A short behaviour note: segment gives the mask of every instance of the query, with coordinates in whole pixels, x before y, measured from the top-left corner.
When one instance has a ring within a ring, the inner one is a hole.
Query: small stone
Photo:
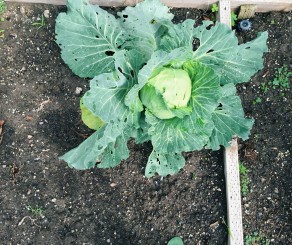
[[[278,187],[277,189],[276,187],[274,191],[277,195],[279,192]]]
[[[28,135],[27,137],[30,141],[33,137],[32,135]]]
[[[57,199],[55,198],[54,197],[51,201],[51,202],[56,203]]]
[[[45,10],[43,13],[43,14],[45,18],[49,18],[50,16],[50,11],[49,10]]]
[[[8,37],[17,38],[17,34],[16,33],[12,33],[8,35],[10,36]]]
[[[25,9],[22,5],[20,8],[20,10],[21,14],[25,14]]]
[[[218,221],[210,225],[211,230],[212,229],[216,229],[219,225],[219,222]]]
[[[114,183],[111,183],[110,186],[112,187],[114,187],[118,184]]]
[[[76,95],[80,95],[83,90],[81,87],[76,87],[75,92]]]

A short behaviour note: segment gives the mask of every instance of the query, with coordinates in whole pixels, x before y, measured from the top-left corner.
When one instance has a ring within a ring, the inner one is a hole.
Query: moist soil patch
[[[178,174],[164,178],[156,177],[147,180],[143,175],[148,157],[151,151],[151,144],[137,145],[133,142],[129,142],[131,153],[129,158],[114,169],[95,169],[80,171],[68,168],[58,157],[79,144],[92,132],[83,125],[80,119],[79,102],[80,98],[88,88],[88,80],[76,77],[60,58],[60,50],[55,42],[54,29],[56,15],[67,8],[37,4],[26,4],[8,3],[4,18],[0,25],[4,35],[0,40],[0,120],[4,120],[0,149],[0,237],[3,244],[114,244],[141,244],[145,245],[164,244],[174,236],[181,236],[187,245],[220,244],[227,244],[226,213],[226,203],[223,161],[223,151],[213,152],[207,150],[185,153],[187,164]],[[249,141],[239,142],[241,160],[249,170],[248,175],[248,192],[243,198],[243,222],[245,235],[251,235],[255,232],[272,244],[292,244],[291,227],[291,153],[292,131],[291,126],[292,110],[291,89],[282,90],[278,85],[274,89],[269,85],[265,94],[262,83],[273,81],[277,69],[286,65],[291,71],[291,40],[292,30],[291,23],[292,13],[275,13],[257,14],[252,20],[252,30],[238,34],[239,42],[245,42],[255,38],[259,31],[269,30],[268,46],[270,51],[265,56],[264,68],[253,77],[250,82],[237,86],[247,115],[256,119]],[[189,18],[201,20],[210,13],[192,9],[173,10],[177,22]],[[41,22],[41,17],[45,10],[46,17],[44,27],[32,24]],[[75,92],[77,87],[83,88],[81,94]]]

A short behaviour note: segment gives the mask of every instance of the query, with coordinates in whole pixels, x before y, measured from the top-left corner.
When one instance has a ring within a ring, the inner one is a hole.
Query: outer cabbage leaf
[[[176,153],[180,153],[183,151],[187,151],[200,150],[206,145],[211,134],[214,126],[212,122],[198,118],[193,112],[190,116],[186,116],[182,119],[178,118],[169,119],[165,120],[161,120],[157,118],[149,112],[146,112],[146,122],[152,126],[148,130],[154,150],[165,153],[170,152]],[[168,163],[164,162],[163,164],[167,165]]]
[[[114,167],[118,165],[121,161],[127,159],[129,156],[129,151],[127,145],[128,139],[129,141],[129,136],[125,134],[124,135],[124,130],[122,135],[116,138],[115,142],[109,143],[102,155],[102,157],[100,163],[96,166],[99,168],[105,168]]]
[[[85,125],[91,129],[96,130],[100,129],[105,123],[98,117],[96,116],[89,110],[85,107],[83,102],[83,98],[81,98],[80,102],[81,116],[82,120]]]
[[[211,118],[211,114],[215,109],[218,105],[218,100],[221,96],[221,92],[220,81],[218,75],[211,69],[209,67],[193,61],[190,61],[184,64],[184,68],[188,73],[192,81],[192,88],[190,104],[194,113],[195,118],[201,118],[204,120],[208,120]]]
[[[233,31],[226,25],[218,22],[214,26],[214,23],[210,21],[203,21],[203,25],[194,28],[194,21],[190,20],[187,20],[182,23],[177,25],[167,25],[168,31],[162,38],[160,48],[167,51],[184,47],[193,50],[193,44],[195,39],[198,39],[200,43],[199,47],[194,51],[193,56],[194,59],[212,68],[221,78],[221,84],[247,82],[250,78],[254,74],[263,67],[262,57],[264,52],[267,52],[267,47],[266,43],[268,35],[267,32],[259,33],[258,37],[250,42],[238,46],[238,40]]]
[[[156,171],[160,176],[174,175],[172,174],[178,173],[179,170],[184,167],[185,163],[185,159],[184,158],[181,154],[177,153],[170,153],[172,152],[166,153],[158,153],[154,149],[148,159],[147,165],[145,171],[145,176],[148,177],[153,177]]]
[[[194,59],[212,68],[217,74],[221,76],[221,84],[223,85],[229,83],[239,83],[246,82],[259,70],[263,67],[263,61],[262,59],[263,53],[267,51],[266,41],[268,36],[267,32],[259,33],[259,37],[252,41],[238,46],[238,41],[234,33],[225,25],[217,22],[214,26],[211,21],[205,21],[202,26],[200,26],[194,29],[193,37],[200,39],[200,45],[193,55]]]
[[[168,31],[162,36],[159,48],[168,52],[170,52],[174,49],[182,47],[188,47],[191,51],[193,47],[193,37],[194,27],[195,21],[191,19],[188,19],[183,22],[175,25],[171,23],[170,24],[166,23],[165,25],[168,29]]]
[[[241,103],[240,97],[235,95],[236,89],[233,84],[228,84],[222,87],[222,91],[223,95],[219,102],[222,105],[216,109],[212,115],[212,119],[215,126],[206,148],[210,148],[213,150],[218,150],[221,144],[226,147],[230,145],[231,137],[238,136],[244,140],[248,139],[254,120],[244,118],[244,114],[243,109]]]
[[[123,122],[110,122],[97,131],[84,141],[77,147],[71,150],[61,157],[60,158],[61,160],[65,160],[71,168],[72,167],[82,170],[91,168],[95,166],[98,161],[100,164],[96,166],[102,168],[111,167],[115,166],[128,157],[129,153],[127,146],[127,142],[132,135],[130,133],[126,128],[128,126]]]
[[[98,157],[100,153],[97,146],[99,138],[103,135],[105,129],[105,125],[104,127],[94,133],[84,141],[77,147],[64,154],[64,155],[60,157],[60,160],[63,160],[67,162],[69,166],[81,170],[92,168],[96,165],[96,162]]]
[[[94,114],[102,119],[103,121],[108,122],[118,119],[125,119],[133,112],[128,109],[124,102],[125,97],[128,92],[133,86],[137,81],[137,76],[140,66],[140,61],[139,56],[136,52],[132,51],[119,51],[114,55],[115,59],[115,63],[116,71],[109,73],[105,73],[98,76],[91,80],[90,85],[90,89],[84,96],[84,103],[87,108]]]
[[[120,22],[116,20],[114,16],[103,10],[97,6],[89,4],[88,0],[68,0],[67,5],[68,10],[67,13],[60,13],[57,18],[56,23],[56,41],[59,45],[61,47],[63,60],[67,63],[74,73],[81,77],[93,77],[100,74],[114,70],[114,59],[113,55],[128,37],[120,25]]]
[[[135,7],[128,7],[124,10],[118,14],[121,18],[121,24],[123,27],[131,37],[131,40],[127,41],[123,47],[129,49],[138,49],[143,51],[144,55],[143,60],[147,62],[147,60],[151,57],[152,53],[156,50],[160,40],[161,35],[168,29],[163,25],[166,23],[171,23],[172,17],[173,19],[173,14],[169,13],[169,8],[163,4],[158,0],[147,0],[137,4]]]
[[[79,146],[64,155],[61,159],[67,161],[69,165],[79,169],[84,169],[95,166],[96,161],[101,162],[96,167],[105,168],[115,166],[128,157],[129,153],[127,146],[127,142],[129,138],[138,135],[137,129],[139,122],[140,114],[135,111],[131,111],[123,102],[125,97],[129,90],[137,81],[137,74],[141,65],[139,55],[134,51],[120,51],[115,54],[115,63],[117,71],[110,73],[101,74],[93,79],[90,83],[91,89],[83,96],[85,109],[90,111],[92,114],[97,116],[107,123],[104,127],[86,140]],[[145,134],[143,137],[147,137]]]

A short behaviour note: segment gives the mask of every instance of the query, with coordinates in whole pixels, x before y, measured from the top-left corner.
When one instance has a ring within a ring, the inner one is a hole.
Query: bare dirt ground
[[[0,149],[0,234],[1,244],[115,244],[139,244],[148,245],[165,244],[174,236],[181,236],[187,245],[217,244],[222,245],[227,243],[227,230],[222,220],[226,220],[226,209],[223,158],[222,151],[215,152],[207,151],[186,153],[187,166],[177,174],[163,179],[157,178],[146,179],[143,175],[144,170],[151,148],[149,144],[137,145],[130,141],[131,156],[116,168],[107,170],[95,169],[84,171],[78,171],[68,168],[64,162],[59,161],[58,157],[79,144],[91,132],[84,127],[80,119],[79,105],[80,95],[75,94],[76,87],[81,87],[85,92],[88,87],[88,81],[75,76],[60,58],[60,51],[54,40],[54,20],[59,12],[65,11],[65,7],[34,4],[9,4],[3,16],[5,20],[0,23],[0,30],[5,30],[0,42],[0,120],[4,120]],[[291,89],[269,86],[265,94],[262,83],[267,84],[275,78],[277,69],[286,65],[291,72],[291,40],[292,30],[291,23],[292,13],[276,13],[257,14],[252,20],[252,30],[238,34],[240,42],[251,40],[260,31],[269,30],[269,53],[265,55],[265,67],[250,82],[239,86],[239,93],[242,98],[246,114],[256,120],[250,139],[245,142],[240,142],[240,159],[248,169],[248,192],[243,198],[243,220],[245,236],[259,233],[263,243],[268,240],[272,244],[292,245],[291,226],[291,171],[292,131],[291,126],[292,110]],[[186,8],[185,10],[174,10],[177,22],[186,18],[202,19],[207,13]],[[40,16],[49,9],[49,18],[45,18],[45,25],[40,28],[32,23],[41,22]]]

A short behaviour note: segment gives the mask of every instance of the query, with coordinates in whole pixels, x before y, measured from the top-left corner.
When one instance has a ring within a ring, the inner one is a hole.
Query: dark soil
[[[54,21],[59,11],[65,11],[64,7],[9,3],[4,15],[5,21],[0,23],[0,30],[5,30],[4,37],[0,39],[0,119],[5,121],[0,149],[0,234],[1,244],[111,244],[115,245],[140,244],[146,245],[165,244],[174,236],[181,236],[186,244],[217,244],[222,245],[227,243],[227,230],[221,219],[226,220],[226,209],[223,161],[223,151],[213,152],[207,150],[185,154],[187,161],[186,167],[177,174],[163,179],[156,177],[147,180],[143,174],[151,148],[149,144],[137,145],[130,141],[131,156],[114,169],[94,169],[86,171],[79,171],[68,168],[64,162],[59,161],[58,157],[79,144],[90,132],[80,122],[79,105],[80,95],[76,95],[75,89],[80,86],[83,90],[81,96],[88,87],[88,81],[75,76],[60,58],[60,51],[54,40]],[[260,87],[263,82],[272,81],[278,68],[285,64],[291,71],[291,37],[292,33],[291,12],[258,14],[251,20],[253,24],[252,30],[239,34],[240,42],[253,39],[259,31],[269,30],[269,53],[265,55],[265,67],[250,82],[239,86],[239,93],[242,97],[246,115],[256,119],[250,139],[245,142],[240,142],[240,160],[248,167],[249,192],[243,199],[243,220],[245,236],[258,232],[263,239],[267,238],[271,244],[292,244],[291,227],[291,187],[292,97],[290,88],[282,96],[279,88],[270,88],[265,95]],[[202,19],[206,12],[194,10],[175,10],[177,21],[187,18]],[[49,10],[50,14],[45,26],[39,29],[33,25],[45,10]]]

